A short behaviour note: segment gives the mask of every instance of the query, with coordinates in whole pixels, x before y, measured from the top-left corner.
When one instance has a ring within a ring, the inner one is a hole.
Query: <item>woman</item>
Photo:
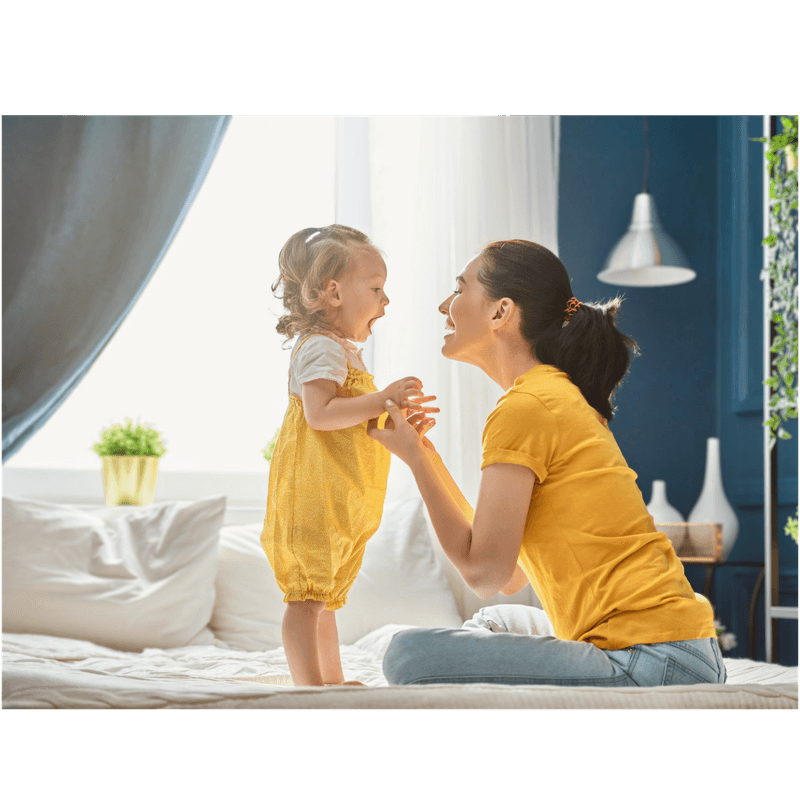
[[[478,366],[506,391],[489,417],[484,430],[481,484],[474,514],[424,434],[434,422],[418,412],[405,420],[397,406],[387,405],[395,427],[370,433],[411,467],[443,549],[472,590],[482,598],[517,592],[530,581],[553,627],[536,623],[538,610],[527,609],[528,621],[509,623],[519,606],[486,608],[461,629],[409,629],[394,636],[383,663],[390,684],[476,682],[602,686],[642,686],[725,682],[725,669],[716,639],[711,604],[695,595],[666,536],[656,530],[634,479],[607,425],[613,416],[610,397],[625,375],[635,343],[614,327],[619,298],[605,305],[581,304],[572,295],[569,278],[561,261],[546,248],[526,240],[491,242],[467,265],[453,294],[439,306],[448,327],[442,352],[446,357]]]

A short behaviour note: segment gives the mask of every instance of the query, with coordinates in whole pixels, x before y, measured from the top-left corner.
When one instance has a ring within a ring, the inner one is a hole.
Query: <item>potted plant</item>
[[[99,441],[93,445],[93,450],[102,457],[106,505],[145,505],[153,502],[159,460],[166,452],[160,433],[151,427],[138,424],[134,427],[132,419],[126,418],[125,424],[115,424],[103,430]]]

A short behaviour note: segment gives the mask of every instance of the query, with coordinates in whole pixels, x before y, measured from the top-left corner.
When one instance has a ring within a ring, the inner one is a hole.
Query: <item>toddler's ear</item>
[[[341,304],[340,288],[338,282],[331,279],[324,286],[321,293],[328,304],[335,307]]]

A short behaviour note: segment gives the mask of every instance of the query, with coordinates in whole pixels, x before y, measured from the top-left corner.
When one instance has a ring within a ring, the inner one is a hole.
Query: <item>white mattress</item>
[[[375,709],[422,708],[798,708],[798,667],[786,667],[741,659],[725,659],[729,680],[724,686],[711,685],[604,689],[587,687],[499,686],[485,684],[388,687],[380,665],[392,634],[407,626],[387,625],[342,648],[342,661],[346,678],[368,684],[364,687],[295,688],[291,686],[283,648],[262,652],[244,652],[213,645],[125,652],[103,647],[81,640],[30,634],[3,634],[3,708],[371,708]]]

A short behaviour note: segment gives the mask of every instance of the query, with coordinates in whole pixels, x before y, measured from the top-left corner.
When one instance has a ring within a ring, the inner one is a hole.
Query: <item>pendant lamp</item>
[[[642,192],[635,196],[632,219],[628,230],[609,254],[597,279],[608,284],[633,287],[651,287],[675,285],[691,281],[697,276],[689,266],[688,259],[674,240],[666,234],[659,221],[654,199],[647,191],[647,176],[649,165],[649,132],[646,116],[644,122],[645,146],[645,166]]]

